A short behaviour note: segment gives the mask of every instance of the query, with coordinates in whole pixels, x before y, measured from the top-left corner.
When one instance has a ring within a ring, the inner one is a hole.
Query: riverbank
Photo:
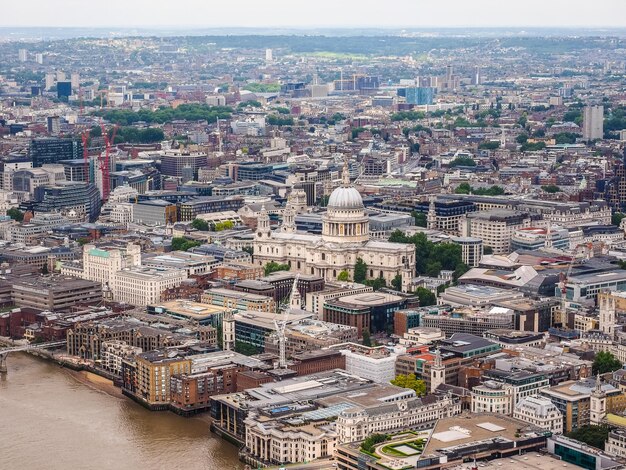
[[[12,434],[10,439],[0,439],[1,468],[12,469],[21,468],[55,470],[74,468],[89,470],[135,470],[141,468],[183,468],[187,470],[243,470],[244,464],[239,462],[236,448],[209,432],[205,420],[187,419],[172,413],[159,413],[151,412],[127,399],[115,399],[117,391],[111,388],[111,383],[83,372],[70,371],[50,361],[27,354],[10,354],[8,361],[8,374],[0,382],[0,408],[3,422],[10,423]]]
[[[126,399],[122,393],[121,389],[114,384],[112,380],[88,371],[78,371],[61,367],[63,368],[61,369],[68,375],[78,382],[90,388],[101,392],[113,397],[121,399]]]

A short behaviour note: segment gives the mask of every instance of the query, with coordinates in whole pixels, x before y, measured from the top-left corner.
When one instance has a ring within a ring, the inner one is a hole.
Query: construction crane
[[[574,264],[575,264],[582,260],[575,254],[570,260],[566,274],[562,272],[560,273],[559,286],[561,293],[560,299],[561,319],[564,324],[567,320],[565,315],[566,309],[566,303],[567,283],[570,278]],[[586,251],[586,255],[584,258],[588,259],[591,255],[594,246],[590,243],[585,244]]]
[[[85,173],[85,180],[87,183],[91,183],[89,176],[89,152],[87,149],[87,145],[89,142],[89,131],[82,131],[81,138],[83,142],[83,170]]]
[[[114,126],[110,137],[103,123],[101,123],[102,134],[105,141],[105,145],[104,158],[102,152],[100,155],[99,162],[102,175],[102,196],[103,201],[107,201],[110,193],[110,156],[111,146],[115,139],[118,127],[117,125]]]
[[[295,277],[287,306],[283,309],[280,321],[277,319],[274,320],[275,330],[275,335],[276,335],[279,347],[279,368],[283,369],[287,368],[286,349],[286,337],[285,332],[289,317],[294,301],[299,298],[298,283],[300,275],[298,272]]]

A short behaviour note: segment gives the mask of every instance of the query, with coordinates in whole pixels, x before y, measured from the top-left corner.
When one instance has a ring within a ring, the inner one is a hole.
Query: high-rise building
[[[480,85],[482,82],[481,67],[476,65],[474,73],[473,82],[476,85]]]
[[[588,141],[603,138],[604,109],[602,105],[593,105],[584,107],[583,120],[583,140]]]
[[[37,53],[35,57],[36,62],[41,65],[42,64],[43,64],[44,57],[42,53]]]
[[[72,85],[71,81],[57,81],[57,97],[60,98],[65,97],[67,98],[72,95]]]
[[[55,84],[56,79],[56,75],[53,73],[46,73],[45,78],[45,91],[49,91]]]
[[[268,49],[265,50],[265,58],[266,62],[272,62],[273,60],[273,50],[268,48]]]
[[[73,73],[72,72],[70,81],[72,90],[73,89],[76,90],[80,87],[80,77],[79,73]]]
[[[433,104],[434,97],[436,89],[432,87],[408,87],[404,88],[399,88],[397,92],[398,96],[404,97],[407,104],[420,105],[429,105]]]
[[[60,130],[60,117],[58,116],[51,116],[47,117],[47,127],[48,133],[56,135],[57,134],[59,134]]]
[[[64,81],[66,80],[66,76],[65,72],[61,71],[57,71],[56,74],[56,80],[59,81]]]
[[[56,163],[63,160],[83,159],[82,148],[82,143],[76,140],[59,138],[42,138],[40,139],[33,139],[30,144],[29,152],[34,167],[41,167],[43,164]]]
[[[28,53],[26,49],[19,49],[18,53],[20,62],[26,62],[28,57]]]

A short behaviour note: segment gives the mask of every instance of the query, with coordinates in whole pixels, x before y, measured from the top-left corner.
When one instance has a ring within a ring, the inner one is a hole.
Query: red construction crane
[[[110,193],[110,153],[111,147],[114,142],[118,127],[117,125],[114,126],[110,137],[103,123],[101,123],[102,134],[105,141],[105,146],[104,159],[101,152],[100,157],[100,167],[102,175],[102,185],[103,201],[107,201]]]

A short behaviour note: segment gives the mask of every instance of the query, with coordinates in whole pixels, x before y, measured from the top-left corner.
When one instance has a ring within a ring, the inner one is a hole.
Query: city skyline
[[[92,10],[83,8],[84,4],[77,0],[63,0],[56,2],[36,0],[28,3],[11,3],[3,6],[4,15],[0,27],[173,27],[177,28],[220,27],[280,27],[303,28],[319,27],[372,28],[457,27],[580,27],[625,27],[626,2],[618,0],[598,0],[591,11],[582,1],[565,1],[544,2],[537,0],[530,0],[513,15],[510,9],[502,6],[495,7],[491,0],[478,0],[469,4],[460,0],[449,0],[445,14],[438,4],[405,0],[393,0],[381,8],[379,3],[372,0],[338,3],[327,0],[319,0],[312,9],[286,9],[280,0],[268,0],[262,4],[246,0],[242,0],[234,15],[229,4],[203,4],[195,0],[182,0],[173,4],[165,4],[156,9],[146,0],[134,0],[130,2],[111,0],[107,5],[108,15],[94,15]]]

